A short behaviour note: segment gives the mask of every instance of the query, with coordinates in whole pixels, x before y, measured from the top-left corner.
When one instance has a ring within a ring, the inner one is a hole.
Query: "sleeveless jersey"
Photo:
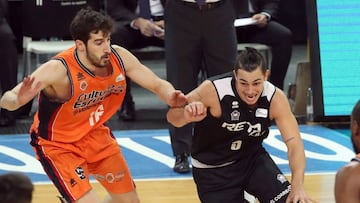
[[[215,87],[221,107],[221,118],[214,118],[209,111],[205,119],[202,121],[195,123],[192,147],[192,157],[204,164],[219,165],[246,158],[251,158],[251,154],[262,148],[262,142],[268,135],[271,122],[269,115],[269,109],[271,100],[276,90],[274,85],[266,81],[264,83],[264,89],[257,103],[257,107],[253,109],[248,107],[246,103],[240,99],[235,87],[235,80],[232,72],[210,78],[209,79]]]
[[[49,100],[43,92],[40,92],[38,100],[38,109],[34,117],[34,121],[31,128],[31,132],[34,132],[43,138],[51,141],[68,143],[80,140],[94,129],[100,127],[114,115],[121,105],[125,94],[126,88],[125,71],[123,63],[117,52],[112,47],[112,52],[110,55],[110,60],[112,68],[112,72],[106,77],[99,77],[95,75],[81,63],[75,49],[77,48],[73,47],[55,56],[52,60],[60,60],[66,68],[70,84],[71,98],[67,101],[63,102],[53,101]]]

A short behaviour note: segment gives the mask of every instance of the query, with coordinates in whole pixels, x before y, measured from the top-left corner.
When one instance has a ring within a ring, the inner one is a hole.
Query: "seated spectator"
[[[18,60],[18,55],[15,41],[15,37],[11,28],[8,22],[8,11],[7,6],[8,0],[0,0],[0,42],[2,49],[0,49],[0,54],[2,62],[0,69],[0,92],[3,93],[12,88],[17,84]],[[16,112],[11,112],[1,108],[0,115],[0,127],[10,126],[15,125]]]
[[[280,89],[284,89],[284,81],[288,68],[291,57],[292,49],[292,34],[289,29],[277,22],[277,16],[279,0],[270,0],[266,1],[258,0],[233,0],[235,10],[238,18],[250,17],[256,21],[256,23],[252,25],[242,26],[236,27],[237,37],[238,43],[259,43],[267,45],[271,48],[272,57],[270,67],[270,82]]]

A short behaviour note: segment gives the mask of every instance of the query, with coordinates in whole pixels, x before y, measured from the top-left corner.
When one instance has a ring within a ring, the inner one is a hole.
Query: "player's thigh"
[[[271,158],[268,153],[265,153],[260,155],[257,159],[255,164],[254,171],[252,174],[248,184],[245,190],[249,193],[257,197],[260,202],[271,202],[272,200],[276,202],[285,202],[287,197],[290,192],[290,183],[283,174],[275,163]]]
[[[193,167],[192,171],[194,180],[196,184],[197,188],[198,195],[202,203],[217,203],[221,202],[232,203],[236,203],[243,202],[244,198],[244,190],[243,183],[246,178],[246,175],[242,174],[238,167],[244,166],[241,163],[235,163],[229,166],[214,168],[199,168]]]
[[[66,199],[69,203],[77,200],[81,198],[85,194],[91,190],[91,186],[89,180],[89,173],[87,164],[85,159],[77,154],[72,152],[69,145],[64,144],[62,147],[58,146],[48,145],[44,145],[40,147],[36,147],[35,151],[39,160],[48,176],[52,181],[60,193],[62,197]]]
[[[131,175],[127,164],[120,150],[119,153],[113,154],[101,160],[94,163],[89,164],[89,171],[97,180],[109,193],[114,195],[117,194],[124,194],[133,192],[135,189],[135,184]]]

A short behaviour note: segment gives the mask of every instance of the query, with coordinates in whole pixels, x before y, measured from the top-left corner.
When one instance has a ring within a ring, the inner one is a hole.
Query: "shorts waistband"
[[[201,10],[210,10],[219,6],[223,4],[225,0],[220,0],[215,2],[211,2],[205,3],[202,5],[198,5],[197,3],[193,2],[186,1],[182,0],[175,0],[175,1],[183,4],[184,5],[195,8]]]
[[[198,168],[217,168],[227,166],[232,164],[236,162],[234,161],[228,162],[218,165],[211,165],[203,163],[193,158],[191,158],[191,162],[193,167]]]

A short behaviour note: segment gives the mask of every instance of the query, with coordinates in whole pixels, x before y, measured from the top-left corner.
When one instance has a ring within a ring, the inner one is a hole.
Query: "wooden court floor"
[[[141,203],[198,203],[200,202],[197,196],[195,184],[192,179],[188,179],[182,180],[176,179],[174,180],[140,180],[136,181],[138,195],[139,195]],[[319,203],[334,203],[333,191],[335,174],[322,174],[318,175],[305,175],[305,188],[310,196]],[[59,202],[55,197],[59,194],[53,185],[40,185],[36,184],[33,199],[33,203],[48,203]],[[95,183],[93,185],[100,197],[104,197],[106,193],[99,184]]]

